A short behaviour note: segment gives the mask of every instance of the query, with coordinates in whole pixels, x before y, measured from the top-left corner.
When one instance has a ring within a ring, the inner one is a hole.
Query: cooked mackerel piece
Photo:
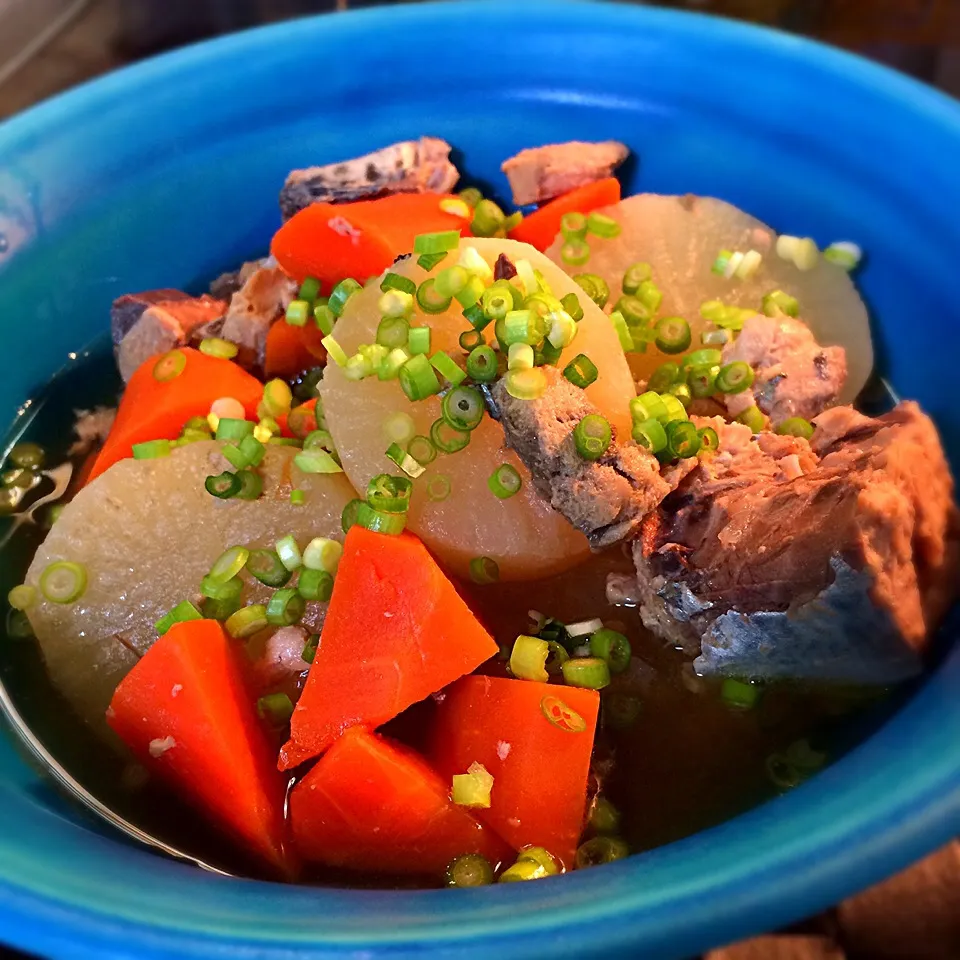
[[[376,198],[382,195],[400,193],[449,193],[459,180],[459,173],[449,158],[451,146],[440,138],[424,137],[416,141],[403,141],[351,160],[291,171],[280,193],[280,208],[285,220],[312,203],[322,201],[334,203]]]
[[[639,581],[633,597],[648,628],[693,656],[698,673],[764,679],[787,678],[862,684],[891,684],[920,672],[922,651],[955,594],[960,553],[960,516],[953,500],[953,483],[934,425],[915,403],[907,401],[885,416],[869,418],[848,407],[836,407],[819,416],[812,441],[766,433],[753,435],[743,425],[712,421],[721,436],[720,452],[697,466],[644,522],[641,538],[633,546]]]
[[[503,163],[501,169],[506,174],[512,191],[514,203],[518,206],[546,201],[589,183],[609,177],[630,153],[629,148],[616,140],[593,143],[573,141],[523,150]]]

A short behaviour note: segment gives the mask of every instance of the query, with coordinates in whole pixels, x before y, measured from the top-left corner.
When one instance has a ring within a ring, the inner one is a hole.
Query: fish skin
[[[399,193],[450,193],[459,179],[459,173],[448,157],[452,147],[441,138],[423,137],[418,140],[395,143],[366,155],[342,162],[296,170],[289,174],[280,194],[280,208],[285,221],[314,202],[341,203],[375,198],[383,195]]]

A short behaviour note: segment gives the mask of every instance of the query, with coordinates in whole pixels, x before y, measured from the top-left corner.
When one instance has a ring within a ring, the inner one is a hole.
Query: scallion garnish
[[[453,387],[444,397],[441,406],[442,416],[450,425],[458,430],[471,431],[479,425],[484,415],[485,407],[483,395],[476,388],[464,385]]]
[[[375,337],[376,343],[386,347],[390,350],[406,346],[408,339],[410,327],[409,321],[404,316],[385,316],[379,323]]]
[[[406,453],[400,445],[396,443],[392,443],[385,452],[386,457],[394,462],[400,469],[410,477],[415,479],[423,474],[424,468],[417,460],[408,453]]]
[[[470,225],[470,230],[474,237],[492,237],[504,230],[505,215],[500,207],[493,201],[486,199],[481,199],[474,208],[474,215]]]
[[[652,313],[639,298],[629,295],[622,295],[613,309],[621,314],[629,327],[633,327],[646,325],[652,318]]]
[[[498,374],[498,363],[495,351],[487,345],[481,345],[472,349],[466,360],[467,375],[475,381],[484,383],[494,381]]]
[[[382,316],[389,317],[403,317],[412,312],[414,299],[412,295],[401,290],[392,288],[383,293],[378,300],[378,308]]]
[[[589,643],[591,656],[599,658],[607,662],[610,672],[614,674],[623,673],[629,666],[632,654],[630,643],[626,636],[611,629],[603,628],[596,631],[591,635]]]
[[[285,319],[288,324],[294,326],[301,327],[305,326],[308,317],[311,310],[311,304],[307,301],[303,299],[294,299],[288,306],[285,313]]]
[[[668,388],[667,394],[676,397],[681,403],[685,409],[689,406],[692,397],[691,390],[688,384],[679,380]]]
[[[314,569],[305,569],[300,574],[296,589],[299,595],[305,600],[315,602],[329,602],[332,595],[334,580],[333,576],[327,571]]]
[[[264,585],[275,588],[284,586],[290,579],[291,573],[284,565],[276,551],[262,548],[251,550],[245,566],[247,571]]]
[[[667,448],[667,437],[663,426],[659,420],[651,418],[633,424],[632,433],[632,439],[651,453],[656,455]]]
[[[351,278],[345,278],[335,285],[328,300],[327,306],[334,317],[340,318],[350,297],[362,289],[361,283]]]
[[[324,337],[321,342],[327,353],[329,358],[339,367],[346,367],[349,359],[346,353],[334,337],[331,334]]]
[[[401,367],[398,375],[401,387],[410,401],[419,401],[440,392],[441,387],[440,382],[429,360],[423,354],[416,354]]]
[[[809,421],[801,417],[790,417],[778,424],[775,428],[775,433],[782,435],[786,435],[800,437],[808,440],[813,436],[814,430],[814,425]]]
[[[591,212],[587,217],[587,233],[603,238],[613,238],[617,236],[621,233],[621,225],[611,217],[597,212]]]
[[[417,435],[410,439],[407,448],[407,454],[411,456],[417,463],[423,466],[428,464],[435,460],[437,455],[437,450],[434,444],[427,436]]]
[[[688,420],[673,420],[668,422],[665,428],[667,440],[667,449],[671,456],[679,458],[687,458],[696,456],[700,448],[700,440],[696,426]]]
[[[341,528],[345,534],[356,524],[359,507],[366,502],[360,498],[356,498],[347,503],[342,512],[341,517]]]
[[[587,218],[583,213],[573,211],[563,214],[560,223],[560,232],[565,240],[578,239],[582,240],[586,236],[587,230]]]
[[[510,464],[500,464],[487,480],[490,491],[499,499],[507,499],[518,493],[522,486],[522,479],[518,471]]]
[[[678,378],[680,374],[680,368],[678,364],[669,360],[657,368],[651,376],[647,385],[648,390],[659,394],[666,391]]]
[[[417,264],[426,271],[429,272],[446,258],[447,252],[438,252],[431,254],[423,254],[418,257]]]
[[[414,281],[409,278],[393,272],[387,272],[384,276],[380,284],[380,289],[382,293],[392,289],[398,290],[409,295],[413,295],[416,290],[416,285]]]
[[[477,329],[473,328],[460,333],[458,340],[459,346],[468,353],[477,347],[484,344],[484,340],[482,332]]]
[[[564,295],[560,301],[562,307],[571,317],[576,323],[582,319],[584,312],[576,293],[571,292]]]
[[[824,259],[833,264],[841,267],[850,272],[858,266],[862,258],[862,250],[857,244],[845,241],[832,243],[823,252]]]
[[[135,444],[132,445],[132,451],[134,459],[142,460],[147,459],[162,458],[170,455],[171,451],[171,442],[166,439],[159,439]]]
[[[650,280],[645,280],[639,286],[634,295],[643,302],[653,315],[660,309],[663,298],[663,294],[657,285]]]
[[[514,371],[529,370],[533,368],[535,364],[535,357],[534,348],[528,344],[523,342],[515,342],[510,344],[508,351],[508,360],[507,367],[508,371]]]
[[[357,509],[356,522],[371,531],[390,535],[398,535],[403,531],[406,521],[406,514],[389,513],[381,512],[363,501]]]
[[[542,370],[535,368],[528,370],[520,370],[508,371],[504,381],[505,388],[508,394],[516,399],[525,400],[537,400],[546,392],[547,380]]]
[[[413,252],[417,254],[429,254],[445,253],[457,247],[460,241],[460,232],[455,230],[421,234],[415,237]]]
[[[276,626],[290,626],[299,622],[305,613],[305,599],[293,588],[284,588],[276,591],[269,600],[266,606],[266,617],[268,624]]]
[[[325,337],[331,335],[335,324],[336,320],[327,302],[316,304],[313,309],[313,315],[317,328],[323,333]]]
[[[407,350],[411,357],[419,355],[425,355],[430,352],[431,344],[431,329],[428,327],[416,327],[409,330]]]
[[[631,333],[623,316],[619,311],[615,310],[610,315],[610,321],[616,333],[621,347],[625,353],[632,352],[634,348],[634,343]]]
[[[624,274],[622,281],[622,293],[632,295],[636,294],[643,282],[648,281],[652,278],[652,269],[649,263],[643,262],[637,262],[628,267]]]
[[[276,553],[284,567],[291,572],[295,571],[301,567],[303,562],[302,555],[299,547],[294,536],[289,534],[276,541],[275,547]]]
[[[227,618],[224,627],[228,634],[235,639],[246,639],[269,626],[266,615],[266,606],[259,604],[243,607]]]
[[[205,488],[207,492],[221,499],[229,499],[235,497],[242,490],[242,482],[235,473],[226,471],[214,476],[208,476],[205,481]]]
[[[250,551],[244,546],[234,546],[229,548],[220,555],[211,567],[208,576],[215,583],[224,583],[236,577],[245,566],[250,556]]]
[[[285,725],[293,714],[294,706],[288,695],[284,693],[275,693],[260,697],[256,703],[258,716],[272,726],[281,727]]]
[[[186,356],[180,349],[174,349],[162,355],[155,363],[152,372],[154,379],[160,382],[170,382],[182,374],[186,366],[187,360]]]
[[[294,463],[302,472],[312,474],[334,474],[343,472],[342,466],[327,451],[317,448],[304,450],[294,455]]]
[[[23,611],[27,609],[35,603],[37,596],[37,591],[35,587],[25,584],[21,584],[14,587],[9,591],[7,599],[9,604],[14,610]]]
[[[494,872],[493,867],[487,859],[480,854],[470,853],[455,857],[446,868],[446,885],[450,887],[469,888],[492,884],[494,879]]]
[[[468,187],[459,191],[458,195],[472,210],[483,198],[481,191],[474,187]]]
[[[574,445],[579,455],[586,460],[595,461],[601,458],[606,452],[612,442],[612,431],[609,422],[599,414],[589,414],[579,421],[573,431]]]
[[[304,646],[301,656],[302,660],[308,664],[312,665],[314,661],[319,645],[319,634],[311,634]]]
[[[750,682],[731,677],[725,677],[721,684],[720,695],[723,702],[727,705],[734,708],[744,710],[752,709],[759,699],[761,691],[760,687]]]
[[[444,474],[436,474],[428,479],[426,489],[429,500],[433,502],[439,502],[445,500],[450,495],[451,489],[451,482],[448,476]]]
[[[750,364],[744,361],[734,361],[721,367],[716,376],[716,388],[721,392],[727,394],[739,393],[749,388],[754,380],[754,372]]]
[[[380,474],[369,481],[367,492],[367,502],[376,509],[388,513],[406,513],[409,508],[412,491],[412,484],[409,478],[395,476],[388,474]]]
[[[303,552],[302,558],[304,569],[327,571],[332,577],[336,573],[343,550],[342,545],[338,542],[328,538],[319,537],[312,539]],[[391,478],[396,481],[404,478]]]
[[[263,404],[267,415],[274,417],[286,415],[291,411],[293,399],[290,386],[284,381],[277,378],[269,381],[264,385]]]
[[[236,344],[221,338],[212,337],[202,339],[199,345],[200,351],[206,355],[222,359],[230,360],[237,356],[238,352],[238,348]]]
[[[716,431],[711,427],[703,427],[698,430],[698,434],[700,441],[700,452],[716,452],[719,448],[719,437]]]
[[[579,266],[587,263],[590,257],[590,249],[589,245],[585,240],[579,239],[572,239],[566,241],[561,248],[560,254],[562,261],[566,264],[573,266]]]
[[[458,452],[466,447],[470,440],[470,432],[455,427],[441,417],[432,424],[430,430],[430,438],[436,449],[445,454],[452,454]]]
[[[764,295],[762,302],[762,310],[765,315],[772,317],[784,314],[795,318],[799,316],[800,308],[799,301],[794,297],[778,289]]]
[[[599,690],[609,685],[610,681],[610,670],[606,660],[592,656],[590,657],[577,657],[569,659],[562,664],[562,671],[564,682],[571,686]]]
[[[598,275],[590,273],[575,274],[572,278],[584,291],[590,299],[594,301],[599,307],[603,308],[609,299],[610,291],[606,281]]]
[[[495,560],[487,556],[481,556],[471,559],[469,566],[469,573],[472,580],[477,584],[486,585],[498,582],[500,577],[499,567]]]
[[[587,840],[577,849],[574,860],[574,868],[580,870],[599,865],[611,863],[629,856],[629,848],[623,840],[612,836],[600,835]]]
[[[466,373],[446,352],[438,351],[431,356],[429,362],[432,367],[451,385],[456,386],[460,384],[466,377]]]
[[[155,623],[155,628],[158,635],[162,636],[176,623],[198,620],[203,619],[203,615],[191,601],[183,600]]]
[[[525,635],[518,635],[515,641],[511,653],[509,664],[511,672],[517,679],[535,681],[546,683],[549,678],[545,666],[549,652],[548,642],[537,637]]]
[[[687,373],[687,380],[692,396],[698,398],[711,397],[717,393],[716,378],[720,368],[715,365],[701,364],[689,369]]]

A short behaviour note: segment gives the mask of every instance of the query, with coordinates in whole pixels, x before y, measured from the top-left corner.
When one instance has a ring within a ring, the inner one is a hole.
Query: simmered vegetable
[[[376,727],[470,671],[497,652],[497,646],[472,613],[420,541],[408,534],[385,536],[354,525],[347,535],[319,647],[306,686],[291,721],[291,738],[281,752],[280,769],[290,769],[326,750],[346,728],[359,724]]]
[[[415,751],[354,726],[341,737],[298,784],[290,798],[290,822],[296,848],[305,860],[374,873],[424,874],[442,878],[450,861],[461,854],[479,854],[494,864],[511,856],[510,848],[491,828],[482,826],[467,809],[452,802],[449,785]]]
[[[621,191],[619,181],[613,176],[580,187],[543,205],[533,213],[525,217],[509,234],[511,239],[530,244],[541,251],[547,250],[561,231],[565,216],[572,213],[587,214],[598,208],[616,204],[620,199]],[[586,232],[586,217],[583,221],[583,231]]]
[[[159,777],[198,808],[212,825],[225,831],[255,856],[289,878],[295,871],[294,862],[285,849],[284,799],[285,783],[273,764],[273,751],[256,714],[255,702],[244,682],[238,651],[216,621],[200,620],[174,625],[132,668],[114,693],[107,715],[108,723],[151,774]]]

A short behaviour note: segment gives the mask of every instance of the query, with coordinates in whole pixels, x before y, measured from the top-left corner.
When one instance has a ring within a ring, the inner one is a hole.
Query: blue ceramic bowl
[[[955,466],[960,455],[960,405],[954,395],[960,336],[956,307],[960,106],[923,87],[860,60],[786,36],[712,19],[623,6],[494,2],[427,4],[296,22],[201,45],[116,74],[58,98],[0,127],[0,312],[5,350],[0,406],[7,418],[77,349],[104,330],[112,297],[132,289],[172,285],[199,289],[208,278],[263,250],[278,222],[277,191],[289,168],[354,156],[377,146],[426,133],[444,137],[462,149],[468,171],[506,195],[498,161],[523,146],[572,138],[626,140],[641,158],[630,188],[720,195],[784,230],[822,242],[854,237],[870,252],[861,285],[874,312],[880,366],[902,394],[918,398],[938,419]],[[152,855],[75,820],[0,739],[0,938],[33,951],[64,957],[254,957],[411,956],[500,957],[622,955],[677,957],[806,915],[906,865],[960,830],[960,656],[958,649],[876,735],[806,786],[719,827],[607,868],[542,883],[471,891],[375,892],[297,888],[219,878]]]

